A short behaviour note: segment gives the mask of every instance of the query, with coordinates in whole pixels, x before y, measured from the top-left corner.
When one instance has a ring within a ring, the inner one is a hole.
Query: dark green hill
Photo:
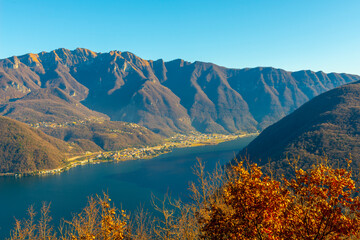
[[[300,158],[299,167],[305,168],[309,168],[312,164],[325,156],[334,164],[345,165],[345,159],[352,157],[355,167],[360,161],[360,82],[354,83],[333,89],[316,97],[289,115],[267,128],[243,150],[240,152],[240,156],[248,155],[252,161],[258,162],[261,158],[262,164],[266,164],[270,158],[273,165],[276,169],[282,169],[286,172],[288,165],[286,158]]]
[[[0,117],[0,173],[20,173],[48,169],[53,169],[61,166],[64,162],[66,155],[71,151],[71,147],[66,143],[58,139],[48,136],[40,131],[31,128],[25,124],[5,117]]]

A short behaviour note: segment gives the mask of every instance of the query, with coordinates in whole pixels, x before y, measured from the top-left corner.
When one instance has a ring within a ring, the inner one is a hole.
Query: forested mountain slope
[[[322,159],[327,158],[336,166],[346,167],[346,159],[352,159],[354,168],[359,163],[360,155],[360,82],[357,82],[336,88],[320,95],[311,100],[289,115],[267,128],[243,150],[240,153],[239,157],[249,156],[251,160],[257,162],[261,159],[260,164],[268,164],[269,158],[275,169],[287,169],[289,166],[287,159],[295,159],[299,158],[299,167],[306,169],[316,162]]]
[[[10,116],[9,109],[15,108],[14,104],[19,106],[22,101],[28,101],[26,96],[39,89],[58,88],[73,99],[90,109],[107,115],[113,120],[117,120],[138,123],[156,132],[171,134],[175,132],[187,132],[195,130],[207,133],[216,132],[220,133],[251,132],[261,130],[290,113],[315,96],[338,86],[358,80],[360,77],[355,75],[306,71],[290,72],[269,67],[263,68],[228,69],[211,63],[197,62],[192,63],[179,59],[167,62],[160,60],[155,61],[142,59],[129,52],[112,51],[108,53],[96,53],[86,49],[77,49],[72,51],[65,49],[59,49],[49,52],[42,52],[38,54],[31,54],[0,60],[0,98],[2,114]],[[99,115],[99,113],[84,110],[83,106],[79,105],[85,115]],[[70,110],[68,115],[75,115]]]

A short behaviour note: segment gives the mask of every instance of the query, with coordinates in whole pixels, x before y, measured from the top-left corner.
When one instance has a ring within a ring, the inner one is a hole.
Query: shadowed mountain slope
[[[289,167],[286,158],[290,159],[299,157],[299,167],[308,168],[314,163],[326,155],[332,164],[339,164],[346,167],[345,159],[351,157],[354,161],[354,166],[359,163],[360,155],[360,82],[357,82],[336,88],[320,95],[311,100],[289,115],[267,128],[238,155],[243,156],[249,155],[251,160],[257,162],[261,159],[263,164],[267,163],[270,158],[274,168],[286,171]]]
[[[61,89],[57,88],[46,88],[42,89],[37,89],[29,93],[23,97],[4,104],[0,104],[0,114],[17,120],[31,124],[34,124],[38,122],[52,122],[59,123],[76,121],[80,119],[96,118],[103,119],[109,119],[109,117],[103,114],[91,110],[84,106]]]
[[[72,51],[65,49],[58,49],[48,53],[31,54],[0,60],[0,101],[7,105],[11,99],[21,98],[33,91],[45,88],[59,88],[76,101],[80,101],[90,109],[108,115],[112,120],[134,122],[145,126],[154,131],[167,135],[177,132],[187,132],[191,131],[227,133],[240,132],[254,132],[262,129],[280,119],[317,95],[338,86],[358,80],[360,77],[354,75],[306,71],[292,72],[271,68],[229,69],[210,63],[198,62],[190,63],[180,59],[168,62],[162,60],[148,61],[140,58],[129,52],[112,51],[108,53],[96,53],[86,49],[77,49]]]
[[[49,136],[40,131],[31,128],[23,123],[4,117],[0,117],[0,173],[14,172],[17,173],[56,168],[63,164],[67,153],[68,154],[73,150],[68,144],[58,139]]]

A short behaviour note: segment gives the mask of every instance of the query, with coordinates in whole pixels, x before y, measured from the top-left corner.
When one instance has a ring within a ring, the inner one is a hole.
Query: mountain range
[[[323,92],[344,84],[359,80],[360,77],[355,75],[306,71],[290,72],[284,70],[267,67],[236,69],[230,69],[210,63],[198,62],[191,63],[180,59],[167,62],[160,60],[144,60],[129,52],[112,51],[108,53],[96,53],[86,49],[79,48],[72,51],[65,49],[59,49],[49,52],[42,52],[38,54],[29,54],[0,60],[0,114],[28,123],[43,121],[53,121],[57,122],[88,118],[102,118],[106,120],[132,122],[145,126],[154,132],[164,135],[170,135],[176,132],[184,132],[197,131],[205,133],[228,133],[260,131],[293,111],[309,100]]]
[[[297,162],[298,167],[305,169],[309,168],[315,163],[328,159],[328,163],[343,167],[347,166],[346,158],[352,160],[352,167],[357,169],[359,165],[360,153],[360,81],[349,84],[334,89],[320,95],[311,100],[289,115],[267,128],[244,149],[239,154],[238,158],[249,157],[252,162],[256,162],[265,165],[271,164],[272,168],[283,173],[289,172],[290,166],[288,160]]]

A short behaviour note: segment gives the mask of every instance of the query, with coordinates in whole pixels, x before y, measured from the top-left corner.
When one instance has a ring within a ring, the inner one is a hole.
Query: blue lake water
[[[197,180],[192,172],[192,168],[196,163],[196,157],[206,162],[206,169],[211,172],[217,163],[224,164],[230,161],[238,151],[247,145],[255,137],[247,137],[211,146],[176,149],[170,153],[148,160],[138,160],[122,162],[112,162],[90,165],[78,166],[58,175],[24,177],[20,178],[8,177],[0,177],[0,239],[9,236],[9,230],[14,226],[14,217],[20,219],[24,218],[28,207],[32,204],[38,211],[43,201],[51,203],[51,214],[55,226],[61,218],[71,219],[72,213],[76,213],[86,206],[88,196],[99,194],[107,192],[117,207],[132,211],[136,210],[140,204],[146,208],[151,209],[150,199],[152,193],[158,196],[162,196],[167,192],[175,197],[186,198],[189,182]]]

